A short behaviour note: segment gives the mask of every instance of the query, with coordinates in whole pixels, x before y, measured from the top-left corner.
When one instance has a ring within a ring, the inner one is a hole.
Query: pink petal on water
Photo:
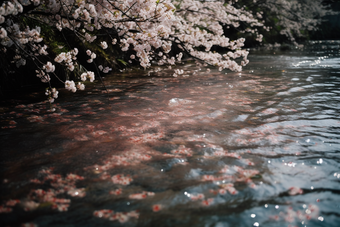
[[[163,209],[163,206],[159,204],[156,204],[152,206],[152,210],[155,212],[158,212]]]
[[[293,187],[289,188],[289,192],[288,190],[289,195],[294,195],[303,194],[303,190],[301,188],[297,187]]]

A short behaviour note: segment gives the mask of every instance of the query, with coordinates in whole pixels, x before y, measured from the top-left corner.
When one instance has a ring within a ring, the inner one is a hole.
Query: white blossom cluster
[[[48,96],[48,101],[51,103],[53,103],[56,98],[58,98],[58,94],[59,92],[55,89],[57,88],[47,88],[45,94],[46,95]]]
[[[82,75],[80,76],[82,81],[86,81],[87,79],[87,78],[91,81],[89,82],[93,82],[95,78],[95,76],[93,72],[89,71],[85,73],[80,74]]]
[[[92,52],[90,51],[92,50],[87,50],[86,53],[90,58],[86,61],[89,63],[92,63],[94,61],[92,60],[96,58],[96,54]]]
[[[100,65],[99,64],[98,69],[104,73],[108,73],[108,72],[112,71],[112,68],[111,68],[107,66],[108,67],[102,67],[104,66]]]
[[[60,64],[62,64],[67,67],[68,70],[73,71],[75,67],[75,62],[73,62],[77,59],[76,56],[78,54],[78,50],[79,49],[75,48],[74,49],[66,53],[65,52],[61,52],[60,54],[55,57],[54,61]]]
[[[226,26],[239,27],[240,23],[246,24],[255,31],[257,27],[263,27],[264,25],[250,13],[242,9],[237,9],[229,4],[224,4],[224,1],[197,1],[193,0],[179,1],[173,1],[179,10],[177,11],[178,24],[172,28],[175,32],[176,41],[180,43],[185,50],[189,51],[191,55],[208,63],[219,68],[219,70],[228,69],[234,71],[241,71],[243,66],[245,66],[249,61],[247,60],[248,52],[244,50],[241,50],[244,45],[245,38],[240,38],[234,41],[230,41],[229,38],[224,36],[223,27],[222,25]],[[214,53],[210,51],[212,46],[214,45],[231,49],[228,54],[222,55],[218,53]],[[240,65],[234,60],[238,58],[242,58]],[[195,47],[204,47],[205,51],[200,51]],[[248,32],[245,30],[241,32]]]

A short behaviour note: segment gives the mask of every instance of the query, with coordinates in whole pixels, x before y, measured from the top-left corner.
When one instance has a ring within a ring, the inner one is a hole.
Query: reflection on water
[[[328,43],[314,43],[308,51],[263,54],[254,52],[249,66],[241,73],[227,73],[190,64],[181,66],[187,76],[174,78],[171,70],[163,68],[152,72],[124,72],[113,78],[105,78],[106,92],[99,83],[90,91],[62,96],[52,112],[45,103],[36,103],[8,108],[2,108],[1,125],[1,189],[0,222],[2,226],[66,226],[244,226],[335,226],[339,223],[340,185],[339,131],[340,67],[339,48],[322,48]]]

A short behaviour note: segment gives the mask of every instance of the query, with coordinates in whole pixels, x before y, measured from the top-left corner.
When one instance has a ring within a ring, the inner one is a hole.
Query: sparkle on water
[[[227,73],[188,63],[180,67],[186,72],[184,77],[172,77],[172,70],[165,68],[155,68],[151,72],[135,71],[125,71],[104,79],[107,90],[103,90],[100,83],[82,93],[69,94],[63,93],[51,110],[46,103],[25,104],[1,108],[1,169],[0,226],[206,226],[336,226],[340,221],[339,141],[340,129],[340,73],[339,42],[315,42],[305,51],[276,52],[272,50],[267,53],[252,51],[251,62],[241,73]]]

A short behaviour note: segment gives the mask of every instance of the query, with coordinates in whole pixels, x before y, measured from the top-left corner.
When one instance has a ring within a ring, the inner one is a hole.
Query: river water
[[[0,226],[214,226],[218,227],[241,226],[339,226],[340,217],[340,41],[335,41],[311,42],[304,50],[251,50],[250,63],[241,73],[225,72],[188,62],[179,66],[185,73],[173,78],[173,69],[155,67],[151,71],[125,70],[103,79],[107,90],[99,82],[89,86],[85,91],[72,94],[62,91],[52,110],[45,102],[18,104],[1,108],[1,146]]]

